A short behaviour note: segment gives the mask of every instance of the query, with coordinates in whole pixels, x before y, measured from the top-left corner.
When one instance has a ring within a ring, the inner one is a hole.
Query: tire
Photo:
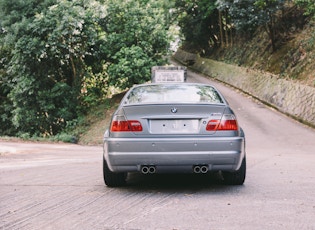
[[[228,185],[243,185],[244,181],[245,183],[246,171],[246,159],[244,156],[240,169],[235,172],[225,172],[221,173],[223,174],[224,183]]]
[[[122,186],[126,184],[126,173],[115,173],[109,170],[107,163],[105,159],[103,159],[103,176],[105,184],[109,187],[118,187]]]

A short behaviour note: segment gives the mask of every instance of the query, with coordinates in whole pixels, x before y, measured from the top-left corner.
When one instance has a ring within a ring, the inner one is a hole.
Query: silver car
[[[112,187],[125,185],[128,172],[139,172],[143,174],[164,173],[170,173],[174,172],[204,174],[208,172],[220,172],[226,184],[235,185],[244,184],[246,172],[245,141],[244,132],[239,126],[235,115],[220,92],[211,85],[192,83],[152,83],[135,86],[128,91],[113,115],[109,129],[105,131],[104,140],[103,175],[105,184]]]

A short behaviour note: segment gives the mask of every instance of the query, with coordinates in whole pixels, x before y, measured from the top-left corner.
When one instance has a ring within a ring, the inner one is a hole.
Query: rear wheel
[[[126,173],[116,173],[109,170],[107,163],[105,159],[103,159],[103,176],[105,184],[110,187],[117,187],[122,186],[126,184]]]
[[[246,159],[244,156],[240,169],[235,172],[225,172],[221,173],[223,174],[224,183],[230,185],[241,185],[244,183],[246,175]]]

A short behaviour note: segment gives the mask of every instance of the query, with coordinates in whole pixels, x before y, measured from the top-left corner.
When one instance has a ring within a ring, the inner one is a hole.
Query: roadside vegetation
[[[244,66],[274,73],[284,78],[300,81],[304,84],[315,87],[315,77],[314,73],[315,65],[314,58],[315,60],[315,0],[218,0],[214,1],[202,0],[194,1],[178,1],[177,5],[183,13],[179,19],[179,23],[182,32],[185,38],[183,49],[200,55],[209,58],[240,66]]]
[[[35,0],[21,1],[1,0],[0,5],[1,24],[0,45],[1,60],[0,67],[0,95],[1,99],[0,112],[0,135],[15,136],[23,138],[47,138],[62,136],[61,139],[68,139],[68,135],[62,135],[65,130],[70,130],[80,124],[88,111],[107,100],[112,94],[136,84],[145,82],[150,79],[150,66],[165,64],[171,34],[168,32],[170,26],[168,13],[165,1],[124,1],[106,0],[102,1],[90,0]]]
[[[30,0],[24,1],[0,0],[0,136],[37,140],[45,140],[87,143],[100,143],[110,113],[117,105],[119,96],[113,96],[136,84],[147,82],[150,78],[151,67],[155,65],[164,65],[171,54],[172,41],[180,40],[182,49],[222,61],[273,72],[315,86],[314,72],[315,44],[314,18],[315,12],[315,4],[313,0],[179,0],[172,1],[160,0]]]

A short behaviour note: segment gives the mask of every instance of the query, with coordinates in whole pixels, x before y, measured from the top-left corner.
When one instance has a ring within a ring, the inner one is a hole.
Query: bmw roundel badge
[[[175,107],[171,109],[172,114],[173,113],[177,113],[178,109],[177,111],[177,107],[176,109]]]

